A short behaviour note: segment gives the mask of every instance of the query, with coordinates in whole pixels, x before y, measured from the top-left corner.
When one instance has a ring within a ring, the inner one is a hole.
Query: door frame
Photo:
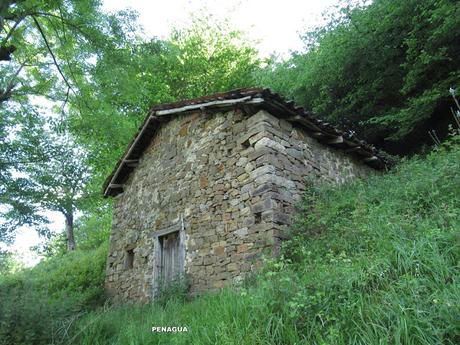
[[[185,246],[185,242],[186,236],[185,232],[186,226],[183,217],[181,216],[178,222],[167,227],[151,233],[152,238],[154,243],[153,268],[152,299],[158,295],[159,285],[159,280],[161,276],[161,244],[159,238],[163,236],[168,235],[175,232],[179,232],[179,273],[182,277],[185,272],[185,257],[186,253]]]

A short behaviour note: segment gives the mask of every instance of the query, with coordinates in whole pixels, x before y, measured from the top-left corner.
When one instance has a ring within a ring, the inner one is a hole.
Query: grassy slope
[[[178,295],[162,304],[143,306],[106,307],[97,311],[90,311],[101,302],[106,252],[104,245],[97,250],[81,251],[61,257],[53,257],[30,270],[0,278],[0,344],[262,344],[460,344],[460,289],[459,285],[460,245],[460,146],[435,152],[428,157],[405,162],[392,173],[336,188],[311,186],[302,204],[304,208],[293,230],[292,240],[286,243],[281,259],[268,261],[258,276],[250,277],[240,289],[227,289],[213,295],[208,295],[186,302]],[[188,326],[189,333],[151,334],[151,326]]]
[[[83,251],[78,251],[61,256],[52,257],[41,262],[35,267],[21,271],[17,273],[0,276],[0,345],[44,344],[55,343],[66,337],[67,330],[72,322],[82,313],[88,310],[92,310],[103,302],[104,296],[103,284],[107,251],[106,244],[96,249]]]
[[[293,239],[286,245],[282,260],[269,262],[250,286],[236,290],[228,289],[214,295],[206,295],[189,302],[173,299],[164,306],[128,306],[89,314],[76,325],[70,342],[78,344],[427,344],[460,344],[460,288],[459,284],[460,246],[460,148],[455,147],[447,151],[441,150],[424,159],[413,159],[387,175],[333,189],[312,187],[304,202],[304,211],[294,230]],[[189,326],[189,333],[153,334],[149,332],[151,325]]]

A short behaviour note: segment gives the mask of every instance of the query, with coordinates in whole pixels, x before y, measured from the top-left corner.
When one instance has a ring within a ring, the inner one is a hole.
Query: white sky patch
[[[11,246],[7,246],[0,244],[0,248],[6,248],[15,254],[15,258],[19,260],[27,267],[31,267],[37,264],[42,258],[35,252],[31,250],[31,247],[44,243],[44,239],[39,237],[38,233],[32,228],[23,226],[17,230],[15,241]],[[64,217],[58,212],[46,212],[45,214],[51,222],[48,226],[53,233],[57,233],[63,231],[64,225]]]
[[[116,11],[125,9],[129,7],[139,12],[139,21],[148,37],[167,38],[173,27],[183,27],[189,25],[191,14],[210,13],[218,19],[228,19],[233,27],[247,33],[249,37],[259,42],[258,47],[262,57],[268,56],[274,52],[286,57],[290,50],[299,50],[303,48],[303,44],[298,35],[321,23],[321,14],[329,7],[337,3],[337,0],[285,0],[281,1],[259,0],[204,0],[200,1],[182,0],[152,1],[140,0],[104,0],[104,7],[105,11]]]
[[[34,252],[30,250],[30,247],[41,243],[41,240],[38,235],[33,229],[24,227],[18,230],[14,244],[7,248],[15,254],[15,258],[21,261],[26,267],[30,267],[36,265],[42,258]]]

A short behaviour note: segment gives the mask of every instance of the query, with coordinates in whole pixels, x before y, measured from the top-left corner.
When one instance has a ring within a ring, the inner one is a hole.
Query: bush
[[[155,295],[155,303],[161,306],[165,306],[169,301],[173,299],[179,302],[184,302],[190,298],[189,292],[190,288],[190,277],[187,274],[179,275],[171,282],[166,282],[160,281],[157,287]]]
[[[447,148],[441,148],[424,158],[415,158],[403,164],[392,173],[332,189],[328,187],[312,188],[304,200],[304,214],[299,218],[293,239],[284,246],[284,254],[298,273],[301,289],[292,302],[299,317],[296,324],[300,331],[309,335],[310,343],[360,344],[457,344],[460,340],[459,268],[460,258],[460,180],[457,175],[460,170],[460,147],[455,145]]]
[[[267,262],[256,277],[237,289],[226,289],[215,294],[206,294],[191,301],[175,298],[165,300],[162,305],[126,306],[87,314],[72,327],[68,343],[77,344],[316,344],[414,344],[458,344],[460,340],[460,289],[459,285],[460,257],[460,180],[457,175],[460,170],[460,146],[453,145],[436,151],[426,158],[415,158],[403,163],[391,173],[338,187],[312,186],[303,201],[304,212],[300,216],[293,230],[292,239],[284,244],[281,257]],[[188,333],[151,333],[151,326],[188,326]]]
[[[43,261],[33,268],[1,277],[0,282],[0,344],[45,344],[54,343],[66,335],[68,328],[77,317],[101,304],[104,300],[103,290],[105,265],[107,253],[106,247],[102,246],[96,250],[73,252],[61,257],[54,257]]]

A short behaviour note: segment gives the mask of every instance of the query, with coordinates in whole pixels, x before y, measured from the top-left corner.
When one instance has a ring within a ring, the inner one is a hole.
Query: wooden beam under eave
[[[344,143],[344,139],[343,136],[338,136],[336,137],[326,141],[323,142],[326,144],[339,144]]]
[[[137,167],[139,164],[139,160],[137,159],[127,159],[122,162],[127,165],[129,167]]]
[[[321,138],[325,136],[322,132],[312,132],[311,135],[316,138]]]
[[[109,184],[108,189],[116,189],[123,188],[123,184]]]
[[[300,122],[301,118],[301,116],[299,115],[293,115],[295,116],[291,116],[287,117],[287,120],[291,122]]]
[[[354,146],[356,147],[347,148],[349,149],[344,149],[344,152],[347,153],[355,152],[361,149],[361,146]]]
[[[368,162],[377,161],[379,158],[376,156],[370,156],[372,157],[364,158],[363,160],[364,162]]]
[[[311,130],[320,131],[321,131],[321,129],[306,118],[302,116],[298,115],[296,115],[288,118],[287,119],[288,121],[293,122],[299,123],[311,129]]]
[[[168,109],[159,110],[155,111],[155,116],[162,117],[160,116],[170,115],[187,111],[198,110],[210,107],[222,107],[233,106],[239,103],[247,102],[248,104],[252,97],[253,96],[245,96],[245,97],[234,99],[215,100],[202,103],[194,104],[190,104],[180,107]],[[258,102],[255,98],[252,102]]]

